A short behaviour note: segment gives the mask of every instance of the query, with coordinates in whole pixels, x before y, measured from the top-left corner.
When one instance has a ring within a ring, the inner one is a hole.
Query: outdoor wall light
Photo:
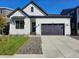
[[[67,23],[66,26],[69,26]]]

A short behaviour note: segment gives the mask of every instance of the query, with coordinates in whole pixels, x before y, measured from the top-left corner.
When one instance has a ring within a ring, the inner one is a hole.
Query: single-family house
[[[30,2],[21,9],[22,8],[18,8],[8,15],[9,20],[10,18],[10,23],[9,34],[12,35],[27,35],[31,34],[42,35],[71,35],[71,31],[70,22],[71,17],[69,16],[63,15],[53,14],[49,14],[47,13],[34,2],[32,1]]]

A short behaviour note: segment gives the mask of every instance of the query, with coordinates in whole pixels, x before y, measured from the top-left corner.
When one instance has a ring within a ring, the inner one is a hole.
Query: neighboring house
[[[13,9],[5,7],[0,7],[0,15],[2,15],[6,16],[12,12],[13,10]]]
[[[65,15],[72,16],[71,21],[71,35],[79,35],[79,6],[76,6],[78,7],[67,9],[63,9],[63,12],[62,10],[61,15]]]
[[[4,34],[8,34],[9,30],[9,23],[10,21],[7,17],[7,15],[11,13],[12,11],[13,13],[13,9],[5,7],[0,7],[0,15],[4,15],[2,16],[6,18],[6,24],[7,24],[5,28],[4,29]],[[1,35],[1,31],[0,29],[0,33]]]
[[[44,35],[71,35],[70,19],[70,16],[60,15],[48,14],[35,3],[33,1],[27,4],[27,5],[23,7],[23,9],[18,8],[8,15],[8,16],[10,20],[10,25],[9,34],[12,35],[25,35],[23,34],[28,35],[29,34]]]

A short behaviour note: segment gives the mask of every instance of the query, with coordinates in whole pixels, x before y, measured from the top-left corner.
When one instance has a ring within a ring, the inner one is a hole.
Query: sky
[[[45,11],[49,14],[60,14],[63,9],[73,8],[77,6],[79,6],[79,0],[32,0],[38,5]],[[18,7],[22,8],[23,7],[28,3],[31,1],[29,0],[0,0],[0,7],[6,7],[10,8],[15,9]]]

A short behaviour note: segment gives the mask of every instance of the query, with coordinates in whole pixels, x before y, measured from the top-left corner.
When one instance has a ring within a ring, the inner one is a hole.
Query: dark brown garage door
[[[42,24],[41,27],[41,34],[44,35],[64,35],[64,24]]]

